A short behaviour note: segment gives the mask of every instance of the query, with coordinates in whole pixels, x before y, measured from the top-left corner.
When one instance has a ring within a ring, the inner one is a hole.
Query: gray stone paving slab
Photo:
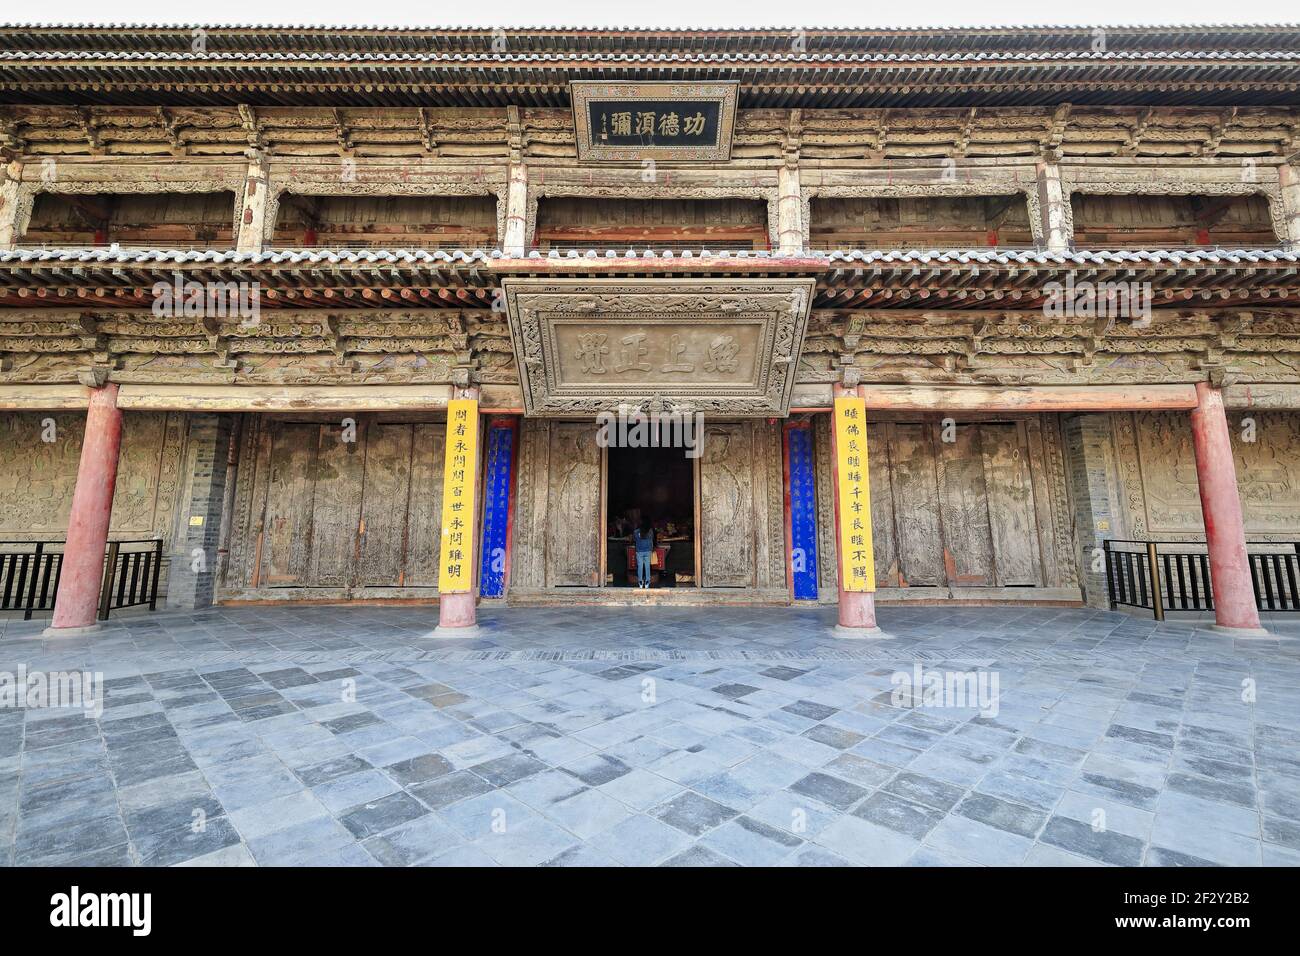
[[[96,634],[54,642],[41,638],[42,623],[0,619],[0,672],[86,670],[105,675],[102,714],[49,708],[0,710],[0,865],[840,866],[845,865],[1300,865],[1300,623],[1271,622],[1276,639],[1237,642],[1189,623],[1156,622],[1086,608],[882,608],[889,641],[846,642],[833,637],[831,608],[484,608],[481,636],[452,646],[427,640],[437,609],[414,607],[274,607],[121,615]],[[893,677],[918,667],[945,675],[997,675],[1000,688],[990,714],[969,700],[899,701]]]

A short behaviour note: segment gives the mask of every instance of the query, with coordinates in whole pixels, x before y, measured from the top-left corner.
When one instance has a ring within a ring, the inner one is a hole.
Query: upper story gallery
[[[650,601],[830,601],[855,576],[882,600],[1108,602],[1106,574],[1092,555],[1108,539],[1199,542],[1222,525],[1236,537],[1207,544],[1221,624],[1252,629],[1260,584],[1227,558],[1238,539],[1288,544],[1300,528],[1300,26],[899,30],[405,30],[324,28],[0,26],[0,537],[27,542],[69,541],[64,571],[99,596],[103,538],[69,538],[74,492],[98,488],[108,539],[163,539],[160,590],[174,606],[257,600],[437,600],[448,566],[439,550],[450,401],[473,401],[472,500],[455,621],[472,620],[475,596],[514,601],[627,600],[626,523],[651,511],[665,544]],[[836,530],[841,482],[831,411],[835,397],[864,402],[872,566],[846,569],[853,545]],[[623,408],[705,415],[701,454],[663,467],[598,442],[596,414]],[[190,287],[237,297],[186,309]],[[85,443],[87,413],[117,441]],[[85,624],[85,598],[54,624]]]

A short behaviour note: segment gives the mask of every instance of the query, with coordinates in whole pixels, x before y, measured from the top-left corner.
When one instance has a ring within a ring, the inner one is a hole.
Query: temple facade
[[[52,614],[52,633],[79,633],[112,607],[289,602],[437,602],[444,634],[471,631],[482,603],[838,603],[842,632],[871,631],[876,602],[969,602],[1212,610],[1220,626],[1253,634],[1264,611],[1300,608],[1300,52],[1300,27],[723,32],[0,27],[0,583],[7,607]],[[645,520],[655,529],[653,587],[635,589],[631,529]]]

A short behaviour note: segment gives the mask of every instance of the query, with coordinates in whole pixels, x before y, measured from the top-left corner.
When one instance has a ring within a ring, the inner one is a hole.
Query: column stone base
[[[428,639],[453,639],[474,638],[482,635],[483,631],[477,624],[466,626],[446,626],[440,625],[423,636]]]
[[[837,624],[833,629],[833,634],[836,638],[850,640],[883,640],[892,639],[893,635],[885,632],[879,626],[861,627],[854,627]]]
[[[99,622],[90,625],[78,626],[57,627],[51,626],[46,628],[42,631],[41,638],[54,638],[54,639],[87,635],[102,630],[102,626]]]
[[[1206,626],[1207,630],[1240,639],[1277,639],[1277,636],[1265,628],[1236,627],[1214,624]]]

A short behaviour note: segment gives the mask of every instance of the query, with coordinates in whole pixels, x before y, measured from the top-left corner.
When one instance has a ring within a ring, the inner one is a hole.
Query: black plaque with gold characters
[[[737,84],[733,82],[687,83],[665,83],[657,82],[619,83],[572,81],[571,88],[579,160],[586,162],[638,162],[647,159],[668,162],[715,162],[729,160],[735,119]]]

